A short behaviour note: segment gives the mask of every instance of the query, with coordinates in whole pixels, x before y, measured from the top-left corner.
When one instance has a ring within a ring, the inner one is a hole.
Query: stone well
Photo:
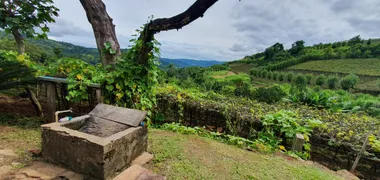
[[[42,155],[48,161],[60,164],[75,171],[96,179],[111,179],[130,166],[131,162],[140,155],[147,150],[147,145],[148,131],[146,127],[139,125],[145,118],[147,112],[99,104],[87,115],[74,118],[70,121],[63,123],[53,123],[42,125]]]

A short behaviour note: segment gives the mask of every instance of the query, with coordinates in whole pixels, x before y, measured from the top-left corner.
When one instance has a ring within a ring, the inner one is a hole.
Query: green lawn
[[[267,155],[259,153],[247,151],[239,148],[196,136],[192,135],[183,135],[171,132],[153,129],[150,129],[149,144],[149,151],[155,155],[153,161],[149,164],[148,168],[159,174],[165,175],[170,179],[300,179],[304,180],[309,179],[341,179],[329,171],[325,171],[298,160],[290,160],[280,156],[272,155]]]
[[[306,70],[326,72],[349,73],[354,73],[360,75],[376,76],[380,76],[380,59],[341,59],[337,60],[324,60],[312,61],[303,63],[293,66],[287,69],[296,70]]]

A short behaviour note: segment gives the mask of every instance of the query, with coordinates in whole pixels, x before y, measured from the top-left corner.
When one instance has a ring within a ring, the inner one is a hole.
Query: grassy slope
[[[287,69],[296,70],[308,70],[326,72],[350,73],[354,73],[360,75],[376,76],[380,76],[380,59],[341,59],[337,60],[324,60],[312,61],[303,63],[293,66]]]
[[[243,72],[247,74],[250,74],[250,70],[255,66],[253,64],[239,63],[232,63],[234,64],[230,64],[231,71],[235,73],[238,73]]]
[[[288,160],[280,156],[266,155],[247,151],[211,140],[189,135],[182,135],[175,133],[164,131],[151,129],[149,139],[150,146],[149,151],[154,153],[155,157],[149,168],[160,174],[166,175],[171,179],[339,179],[338,177],[320,169],[295,160]]]
[[[216,72],[211,72],[210,75],[211,77],[216,78],[224,78],[228,76],[237,75],[233,72],[231,71],[214,71]]]
[[[340,179],[329,171],[325,171],[297,160],[288,160],[280,156],[266,155],[247,151],[211,140],[202,138],[196,136],[182,135],[175,133],[153,129],[149,129],[149,146],[148,151],[155,155],[154,160],[147,165],[148,168],[171,179]],[[0,114],[0,149],[7,148],[19,153],[20,157],[17,159],[6,159],[0,163],[0,166],[17,161],[23,164],[27,164],[31,159],[26,156],[25,151],[28,149],[33,149],[40,148],[41,135],[40,137],[39,119],[18,117]]]
[[[359,89],[366,90],[375,91],[379,91],[380,89],[380,79],[376,79],[378,80],[371,81],[361,84],[359,84],[357,88]]]

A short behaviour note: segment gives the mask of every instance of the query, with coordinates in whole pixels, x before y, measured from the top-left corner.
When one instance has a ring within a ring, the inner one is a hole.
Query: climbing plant
[[[104,88],[104,95],[106,103],[118,105],[119,106],[132,108],[147,111],[148,115],[148,124],[150,124],[150,118],[153,114],[153,109],[156,104],[156,98],[154,90],[158,83],[157,79],[158,75],[158,64],[159,66],[158,58],[160,55],[159,42],[154,39],[146,45],[140,38],[134,38],[130,40],[134,45],[132,45],[123,59],[118,59],[117,63],[113,66],[105,67],[107,72],[100,82]],[[152,46],[152,51],[148,53],[148,63],[145,65],[137,64],[136,59],[144,46]],[[115,51],[110,46],[106,46],[109,53],[113,53]],[[144,29],[142,28],[135,31],[139,34],[142,33]],[[138,35],[133,35],[133,37],[138,37]]]
[[[102,65],[93,66],[80,60],[69,58],[63,58],[52,64],[50,64],[48,70],[45,74],[50,75],[67,78],[69,82],[68,86],[69,94],[66,98],[76,102],[88,99],[87,85],[94,83],[100,83],[102,86],[105,103],[125,107],[147,111],[148,115],[148,124],[150,124],[150,119],[153,114],[153,110],[156,104],[156,96],[154,90],[158,83],[157,79],[158,75],[158,67],[159,63],[158,58],[160,55],[159,42],[153,38],[150,42],[145,42],[141,40],[137,34],[142,34],[145,26],[142,26],[141,29],[136,30],[137,35],[133,35],[134,38],[130,40],[133,44],[129,49],[125,56],[119,57],[117,61],[114,65],[100,66]],[[146,48],[148,45],[152,50],[148,54],[148,63],[143,65],[142,64],[138,64],[136,60],[139,56],[141,49]],[[115,52],[109,42],[106,42],[102,51],[105,54],[114,54]]]

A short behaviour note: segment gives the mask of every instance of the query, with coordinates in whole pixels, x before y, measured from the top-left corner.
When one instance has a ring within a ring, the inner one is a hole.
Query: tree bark
[[[20,32],[19,29],[15,28],[13,30],[12,28],[12,33],[15,39],[17,48],[18,54],[21,55],[25,53],[25,47],[24,38]]]
[[[81,3],[86,13],[88,20],[91,24],[94,32],[98,49],[103,65],[112,65],[116,63],[117,57],[119,57],[121,53],[120,50],[120,46],[116,36],[115,27],[113,23],[113,19],[107,13],[105,4],[100,0],[80,0]],[[103,51],[105,48],[105,43],[110,43],[111,47],[116,53],[104,52]]]

